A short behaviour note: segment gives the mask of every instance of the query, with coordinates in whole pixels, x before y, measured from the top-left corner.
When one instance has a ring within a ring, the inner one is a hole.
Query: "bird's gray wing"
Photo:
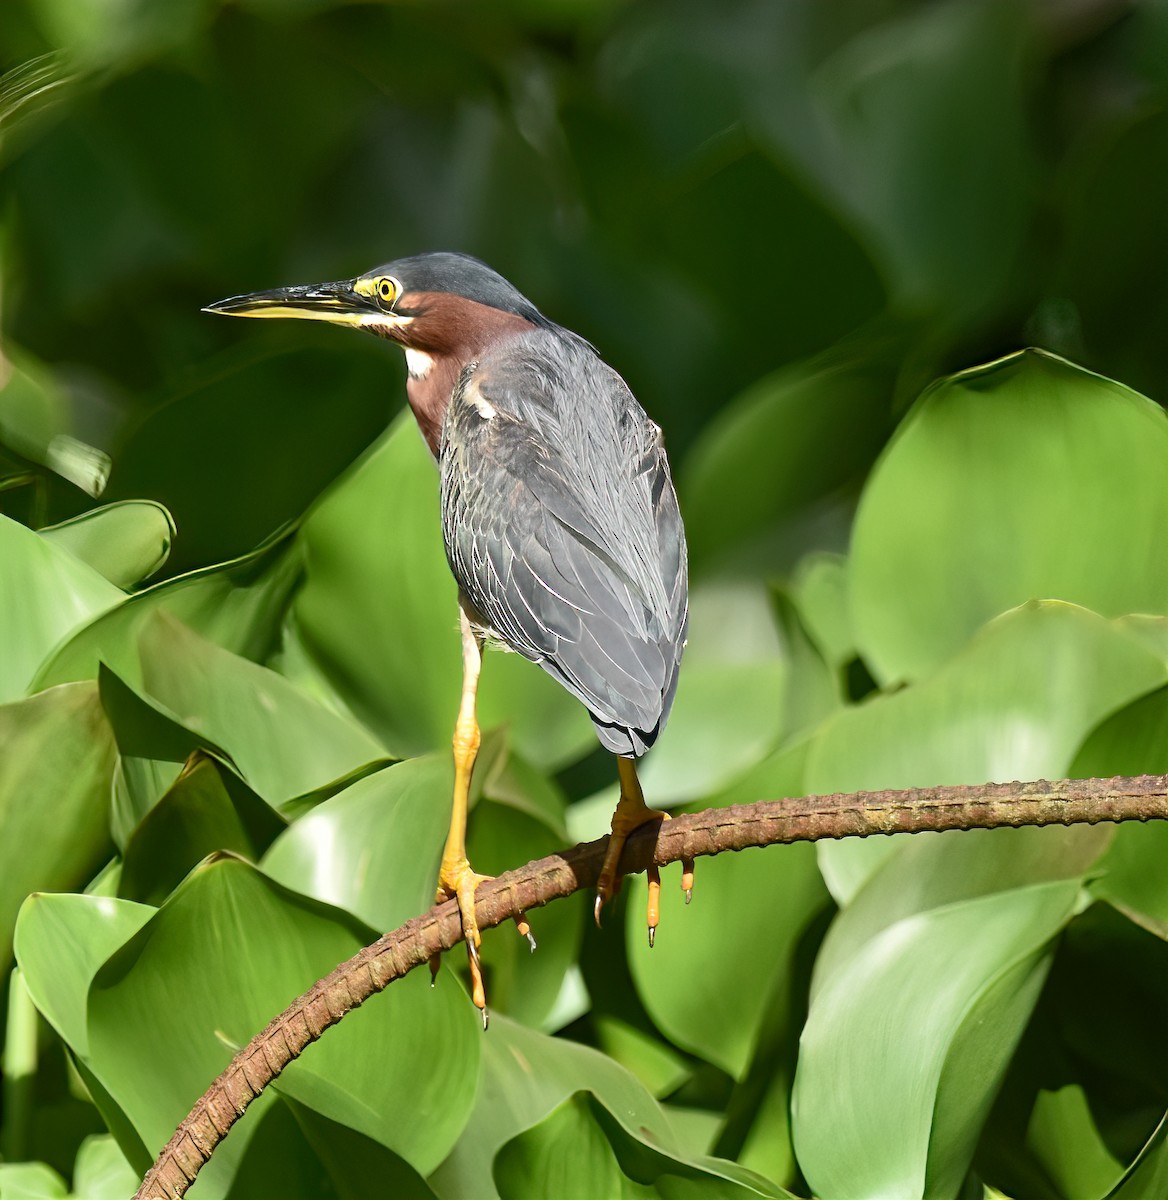
[[[441,450],[443,531],[450,566],[467,599],[501,640],[554,675],[590,709],[601,741],[616,753],[641,754],[657,736],[672,702],[685,633],[687,590],[684,534],[658,428],[649,421],[624,384],[585,343],[558,330],[518,338],[464,371],[447,412]]]

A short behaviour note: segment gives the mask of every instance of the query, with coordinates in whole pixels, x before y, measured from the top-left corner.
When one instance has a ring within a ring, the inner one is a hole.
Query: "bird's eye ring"
[[[399,293],[399,286],[395,280],[388,276],[384,276],[377,279],[375,286],[377,298],[384,305],[388,306],[393,304]]]

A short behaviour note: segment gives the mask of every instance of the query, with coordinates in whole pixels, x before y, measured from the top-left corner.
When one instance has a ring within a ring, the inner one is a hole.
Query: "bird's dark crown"
[[[366,276],[389,276],[400,282],[403,293],[444,293],[458,296],[498,310],[516,315],[538,326],[546,326],[550,323],[531,302],[501,275],[479,259],[463,253],[444,251],[419,254],[389,262],[368,272]]]

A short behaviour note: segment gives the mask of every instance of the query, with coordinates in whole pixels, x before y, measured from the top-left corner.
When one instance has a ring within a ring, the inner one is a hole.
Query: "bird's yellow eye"
[[[391,305],[397,298],[399,291],[399,287],[396,281],[386,276],[377,279],[375,285],[376,295],[379,301],[385,305]]]

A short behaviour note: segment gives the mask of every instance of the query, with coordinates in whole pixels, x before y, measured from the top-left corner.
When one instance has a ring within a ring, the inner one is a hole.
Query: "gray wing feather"
[[[464,371],[447,412],[441,448],[443,530],[448,560],[463,593],[498,638],[554,675],[589,708],[602,743],[618,754],[642,754],[659,734],[671,707],[686,630],[687,580],[684,534],[660,434],[620,379],[585,342],[561,329],[537,331],[509,341]]]

